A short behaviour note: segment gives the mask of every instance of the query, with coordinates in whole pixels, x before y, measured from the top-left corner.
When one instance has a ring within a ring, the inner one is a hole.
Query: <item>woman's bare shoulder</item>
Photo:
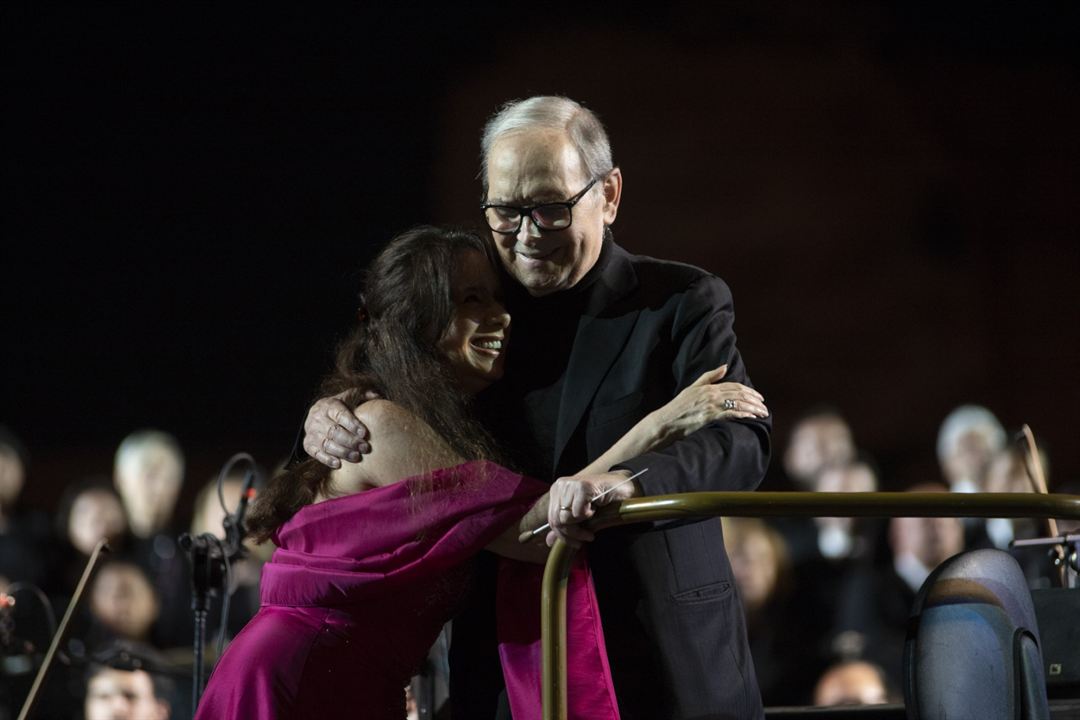
[[[364,402],[355,409],[354,413],[370,432],[378,431],[406,431],[414,428],[418,424],[427,425],[423,421],[411,412],[395,402],[384,399],[372,399]]]
[[[363,455],[358,464],[347,463],[335,473],[344,483],[380,486],[439,468],[457,464],[460,460],[441,436],[422,419],[397,403],[382,398],[365,402],[356,408],[355,414],[367,429],[371,451]]]

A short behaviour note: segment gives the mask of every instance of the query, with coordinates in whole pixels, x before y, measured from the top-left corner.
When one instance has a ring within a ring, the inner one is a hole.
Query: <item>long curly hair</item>
[[[463,460],[498,459],[491,437],[470,414],[467,397],[462,393],[447,359],[436,349],[453,316],[452,279],[460,254],[471,250],[483,254],[494,268],[498,260],[491,245],[473,233],[422,225],[393,238],[374,259],[363,276],[357,327],[338,346],[334,371],[321,382],[319,397],[341,394],[351,409],[361,404],[367,391],[374,391],[426,421]],[[269,539],[275,529],[318,496],[330,491],[330,469],[313,459],[306,459],[278,475],[254,504],[246,522],[248,534],[259,543]]]

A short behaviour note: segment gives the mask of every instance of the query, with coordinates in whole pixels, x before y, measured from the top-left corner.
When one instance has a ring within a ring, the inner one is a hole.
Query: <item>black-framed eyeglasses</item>
[[[539,230],[553,231],[567,229],[572,223],[572,209],[601,178],[597,177],[592,180],[579,192],[564,202],[545,203],[532,206],[513,206],[490,203],[484,203],[482,207],[488,227],[496,233],[511,235],[519,232],[523,218],[529,217]]]

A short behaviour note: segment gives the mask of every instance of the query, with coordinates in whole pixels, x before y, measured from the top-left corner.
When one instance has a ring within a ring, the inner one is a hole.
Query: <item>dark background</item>
[[[943,415],[962,401],[986,404],[1012,429],[1030,422],[1051,455],[1051,481],[1076,480],[1080,466],[1075,444],[1080,254],[1080,22],[1071,2],[896,4],[880,2],[744,2],[703,6],[681,3],[641,10],[585,3],[516,9],[496,2],[433,10],[388,3],[377,9],[300,7],[290,13],[167,4],[52,8],[6,5],[2,13],[6,198],[2,227],[0,420],[22,437],[33,455],[26,503],[48,510],[63,485],[85,475],[111,472],[112,452],[125,434],[148,425],[175,432],[189,456],[184,505],[233,452],[247,450],[268,466],[285,457],[334,344],[353,318],[357,271],[380,243],[416,222],[476,224],[478,135],[483,120],[503,101],[538,93],[563,93],[587,103],[606,120],[626,185],[615,237],[630,250],[699,264],[727,279],[735,294],[740,348],[776,417],[776,438],[782,445],[795,415],[818,402],[836,404],[852,421],[858,443],[878,458],[887,488],[938,477],[933,445]]]

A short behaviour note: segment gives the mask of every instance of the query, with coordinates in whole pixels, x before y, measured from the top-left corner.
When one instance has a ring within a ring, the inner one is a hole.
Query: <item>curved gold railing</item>
[[[634,523],[700,517],[730,516],[849,517],[987,517],[1080,519],[1080,496],[1025,493],[926,493],[904,492],[849,493],[775,492],[700,492],[639,498],[603,508],[590,523],[590,528],[597,530]],[[541,597],[542,627],[542,696],[544,720],[566,720],[566,583],[574,550],[558,540],[550,552],[544,574]]]

